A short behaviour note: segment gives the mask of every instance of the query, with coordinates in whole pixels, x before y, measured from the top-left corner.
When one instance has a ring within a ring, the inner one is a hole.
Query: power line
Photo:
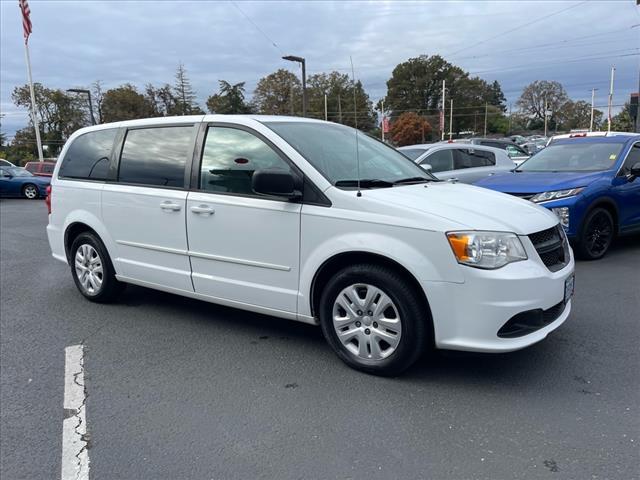
[[[241,8],[237,5],[235,1],[230,0],[233,5],[264,37],[283,55],[285,55],[283,51],[274,40],[267,35]]]
[[[474,42],[473,45],[465,47],[454,52],[448,54],[447,56],[452,56],[456,54],[469,49],[488,42],[502,36],[532,25],[533,24],[549,18],[584,4],[588,2],[585,0],[547,15],[540,17],[507,30],[488,38],[484,40]]]

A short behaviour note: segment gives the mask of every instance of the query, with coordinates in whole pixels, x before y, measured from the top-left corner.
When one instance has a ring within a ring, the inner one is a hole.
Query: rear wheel
[[[609,248],[613,240],[615,233],[615,228],[612,216],[609,211],[603,208],[594,208],[586,217],[583,223],[581,234],[577,244],[577,252],[580,257],[587,260],[595,260],[603,257]]]
[[[323,334],[337,355],[349,366],[368,373],[389,376],[397,375],[413,364],[423,352],[427,341],[426,321],[432,321],[417,291],[392,269],[374,264],[363,264],[345,268],[336,274],[327,284],[320,299],[319,314]]]
[[[39,196],[39,192],[37,186],[33,184],[27,184],[23,186],[22,192],[23,196],[28,199],[37,199]]]
[[[80,234],[73,242],[70,250],[71,254],[71,270],[74,281],[79,291],[88,299],[94,302],[105,303],[113,301],[125,286],[116,279],[114,269],[106,249],[99,238],[94,233],[86,232]]]

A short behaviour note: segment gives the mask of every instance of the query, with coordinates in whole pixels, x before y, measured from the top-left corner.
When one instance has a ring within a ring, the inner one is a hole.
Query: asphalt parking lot
[[[345,367],[329,349],[317,328],[130,286],[116,305],[97,305],[86,302],[76,290],[67,267],[51,257],[45,234],[46,208],[41,201],[5,200],[0,202],[1,264],[0,339],[1,479],[48,479],[60,477],[65,346],[84,344],[91,477],[108,479],[387,478],[513,478],[632,479],[640,476],[640,237],[621,239],[601,262],[578,262],[574,310],[566,323],[546,340],[521,352],[497,355],[439,353],[427,356],[401,378],[385,379],[362,374]]]

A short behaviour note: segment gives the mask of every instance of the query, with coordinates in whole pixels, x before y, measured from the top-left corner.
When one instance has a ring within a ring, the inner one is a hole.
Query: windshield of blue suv
[[[537,153],[518,167],[517,171],[540,172],[558,172],[603,171],[612,168],[615,164],[619,154],[623,147],[621,143],[604,142],[600,143],[590,142],[577,142],[573,143],[553,144]]]
[[[407,183],[437,180],[404,155],[388,145],[361,132],[356,136],[356,130],[347,126],[329,123],[285,121],[281,122],[265,122],[265,125],[274,131],[294,148],[330,182],[339,187],[355,187],[359,177],[363,188],[381,188]],[[359,167],[356,160],[356,147],[359,155]]]

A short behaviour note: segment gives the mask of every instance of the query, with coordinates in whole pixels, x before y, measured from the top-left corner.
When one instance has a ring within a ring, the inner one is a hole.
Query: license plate
[[[564,289],[564,303],[566,304],[571,298],[573,296],[575,283],[575,277],[573,273],[572,275],[565,280]]]

